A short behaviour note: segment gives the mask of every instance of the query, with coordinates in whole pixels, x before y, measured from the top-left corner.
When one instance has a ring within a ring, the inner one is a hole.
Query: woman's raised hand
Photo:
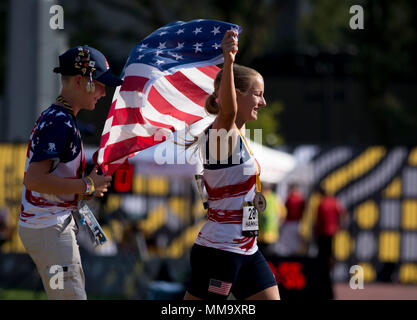
[[[235,60],[235,56],[238,51],[238,37],[237,39],[238,33],[234,30],[227,30],[225,34],[223,39],[221,43],[221,48],[222,48],[225,61],[229,61],[233,63]]]

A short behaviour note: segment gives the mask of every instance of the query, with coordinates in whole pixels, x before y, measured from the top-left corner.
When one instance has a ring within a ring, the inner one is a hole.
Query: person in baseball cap
[[[99,99],[106,95],[105,86],[114,87],[120,86],[123,82],[120,78],[112,74],[106,58],[99,50],[86,45],[71,48],[59,56],[59,66],[53,69],[54,72],[61,74],[63,87],[60,95],[57,99],[58,103],[62,105],[68,104],[71,105],[73,114],[76,115],[80,109],[94,110],[96,104]]]
[[[36,265],[49,299],[70,300],[83,300],[88,298],[85,289],[85,279],[76,235],[78,227],[76,222],[78,206],[81,200],[104,196],[111,184],[112,177],[100,175],[96,167],[90,172],[86,172],[84,148],[76,117],[80,110],[94,110],[98,100],[106,95],[106,86],[115,87],[122,84],[122,80],[111,73],[106,58],[96,49],[86,46],[79,46],[70,49],[59,56],[59,65],[53,71],[61,74],[62,86],[60,94],[52,104],[42,112],[35,124],[29,139],[22,192],[21,210],[19,220],[19,236],[24,246]],[[63,274],[62,288],[56,289],[53,277],[57,271],[51,267],[59,267]]]
[[[70,49],[61,55],[59,57],[59,66],[53,69],[54,72],[70,76],[79,74],[81,75],[90,77],[90,83],[92,83],[92,78],[108,86],[113,87],[121,85],[123,81],[118,77],[112,74],[107,60],[103,54],[98,50],[88,46],[79,46]]]

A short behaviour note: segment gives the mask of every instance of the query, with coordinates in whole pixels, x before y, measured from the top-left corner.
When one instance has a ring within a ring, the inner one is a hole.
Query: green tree
[[[262,143],[270,147],[276,147],[282,144],[285,141],[280,133],[280,124],[278,120],[280,115],[284,108],[283,103],[276,101],[267,104],[266,108],[261,108],[258,113],[258,117],[257,121],[249,122],[246,123],[246,129],[254,130],[255,129],[262,129]]]
[[[376,143],[388,144],[401,143],[415,143],[416,139],[408,133],[417,131],[417,112],[412,101],[407,101],[397,93],[393,92],[393,81],[402,82],[410,78],[415,79],[417,74],[416,66],[417,40],[417,2],[406,0],[393,1],[385,0],[376,1],[368,0],[360,0],[350,1],[315,0],[311,2],[311,10],[302,20],[301,25],[304,43],[321,48],[335,48],[339,50],[348,50],[356,52],[353,64],[353,73],[356,79],[362,82],[366,98],[365,108],[378,131],[378,137]],[[349,7],[355,4],[363,6],[365,22],[363,30],[351,30],[349,26]]]
[[[402,0],[393,2],[385,0],[377,1],[367,1],[364,7],[365,13],[365,32],[353,38],[353,32],[349,33],[359,49],[358,60],[355,72],[363,79],[367,93],[368,110],[373,115],[379,131],[380,142],[388,144],[407,142],[412,144],[417,140],[408,133],[417,131],[417,114],[414,104],[407,101],[393,91],[392,85],[394,81],[403,81],[416,76],[416,51],[417,35],[416,31],[417,7],[415,2]]]
[[[243,31],[239,38],[239,61],[243,64],[250,64],[254,58],[263,54],[271,39],[273,39],[276,31],[277,16],[282,9],[289,0],[280,1],[262,0],[216,0],[200,1],[178,0],[139,0],[124,2],[113,0],[102,0],[99,2],[112,10],[112,11],[122,13],[133,18],[142,27],[138,28],[127,28],[119,33],[127,40],[137,42],[159,27],[174,21],[181,20],[186,21],[199,18],[219,20],[230,22],[242,26]]]
[[[71,45],[86,44],[100,48],[110,56],[119,56],[119,61],[109,61],[115,73],[120,72],[132,48],[140,41],[156,29],[164,25],[178,20],[187,21],[200,18],[226,21],[240,25],[244,29],[239,38],[239,53],[237,57],[238,63],[250,66],[254,59],[263,55],[274,37],[276,30],[276,18],[281,9],[289,0],[281,1],[259,0],[216,0],[200,1],[178,0],[143,0],[121,1],[116,0],[84,1],[73,1],[65,7],[66,21],[70,22],[69,32]],[[265,141],[271,145],[276,145],[282,142],[282,138],[279,134],[279,120],[278,116],[282,109],[282,105],[276,102],[269,104],[267,108],[260,113],[260,121],[256,123],[256,127],[262,127],[266,134]],[[124,26],[114,25],[113,21],[102,17],[105,12],[110,17],[123,17]],[[91,115],[82,114],[81,118],[88,122],[95,122]],[[104,116],[96,123],[104,123]],[[70,0],[60,0],[64,3]],[[112,43],[120,44],[115,47]]]

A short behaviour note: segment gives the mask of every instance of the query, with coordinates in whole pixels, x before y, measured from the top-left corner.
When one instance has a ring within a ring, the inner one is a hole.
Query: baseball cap
[[[85,45],[71,48],[59,56],[59,67],[54,67],[53,72],[71,76],[75,75],[92,76],[92,78],[108,86],[113,87],[120,86],[123,82],[120,78],[112,74],[106,58],[100,51],[91,47]]]

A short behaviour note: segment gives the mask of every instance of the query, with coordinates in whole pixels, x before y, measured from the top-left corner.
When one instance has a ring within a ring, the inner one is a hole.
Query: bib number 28
[[[258,214],[256,208],[253,206],[244,206],[243,209],[242,230],[242,235],[245,236],[250,237],[259,235],[258,234]]]

